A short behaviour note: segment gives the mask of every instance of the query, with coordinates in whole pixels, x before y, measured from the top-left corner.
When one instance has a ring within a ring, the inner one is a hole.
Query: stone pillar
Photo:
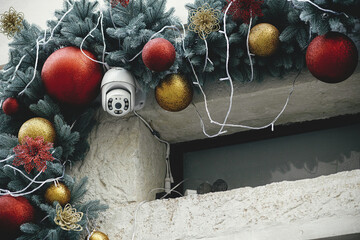
[[[88,191],[86,195],[86,199],[100,199],[111,207],[107,213],[112,213],[115,208],[122,204],[147,200],[154,199],[154,194],[148,195],[149,191],[155,188],[159,188],[164,187],[164,180],[166,168],[165,159],[165,145],[157,141],[143,123],[136,117],[132,117],[125,119],[116,118],[109,115],[100,109],[97,115],[98,125],[94,127],[89,137],[90,149],[84,161],[73,166],[70,174],[78,179],[86,176],[89,178]]]

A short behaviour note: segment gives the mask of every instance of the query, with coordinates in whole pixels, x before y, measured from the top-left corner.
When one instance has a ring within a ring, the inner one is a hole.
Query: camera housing
[[[108,70],[104,76],[101,84],[102,104],[103,109],[111,115],[113,116],[122,117],[135,110],[140,110],[144,106],[146,97],[145,93],[138,87],[135,80],[130,72],[122,68],[113,68]]]

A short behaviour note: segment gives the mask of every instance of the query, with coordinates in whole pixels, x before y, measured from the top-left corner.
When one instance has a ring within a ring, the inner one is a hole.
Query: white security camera
[[[113,68],[108,70],[104,76],[101,84],[102,104],[103,109],[111,115],[121,117],[126,115],[130,112],[141,109],[144,105],[146,97],[145,93],[137,86],[136,82],[131,73],[126,70],[122,68]]]

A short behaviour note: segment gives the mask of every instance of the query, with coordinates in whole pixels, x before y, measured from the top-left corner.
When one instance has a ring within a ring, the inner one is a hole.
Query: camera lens
[[[117,109],[121,109],[122,106],[121,103],[120,104],[119,102],[115,104],[115,108]]]

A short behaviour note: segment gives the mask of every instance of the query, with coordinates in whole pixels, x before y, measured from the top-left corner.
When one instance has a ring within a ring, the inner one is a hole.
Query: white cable
[[[48,40],[46,40],[46,36],[45,34],[44,38],[39,41],[40,40],[36,40],[36,58],[35,63],[33,76],[32,78],[22,91],[18,93],[18,96],[22,95],[32,83],[34,80],[36,76],[38,62],[39,54],[39,45],[45,46],[48,42],[52,40],[54,33],[55,29],[61,24],[63,20],[66,16],[74,7],[74,5],[71,5],[69,1],[67,1],[70,6],[71,6],[67,12],[61,17],[59,21],[52,30],[51,32]],[[15,71],[14,75],[16,73]],[[46,35],[46,30],[45,33]]]
[[[26,56],[25,54],[23,57],[22,55],[22,57],[17,65],[15,69],[12,77],[9,81],[10,82],[14,80],[17,72],[23,60]]]
[[[9,190],[5,189],[0,189],[0,196],[9,195],[13,196],[14,197],[24,196],[32,193],[36,191],[42,187],[45,184],[49,182],[57,181],[63,178],[65,174],[65,169],[64,167],[62,176],[55,178],[48,179],[44,181],[36,181],[37,178],[41,175],[42,171],[41,171],[36,175],[34,179],[32,179],[29,185],[23,189],[15,192],[10,192]],[[39,186],[28,192],[22,193],[24,191],[28,188],[34,183],[38,183],[36,182],[41,182],[41,184]],[[20,173],[24,176],[29,179],[23,172],[16,168],[10,165],[6,165],[3,167],[9,167]],[[42,168],[45,169],[45,168],[46,167]]]
[[[173,183],[174,182],[170,166],[170,143],[164,140],[157,136],[154,130],[146,120],[134,110],[134,114],[144,123],[151,132],[156,139],[160,142],[165,144],[166,146],[166,169],[167,167],[165,180],[166,192],[167,192],[170,190],[169,185],[169,183]],[[171,184],[170,185],[171,188]]]
[[[300,2],[306,2],[312,5],[322,11],[325,12],[331,13],[336,15],[340,15],[342,14],[348,18],[349,18],[348,15],[343,12],[337,12],[327,9],[325,9],[319,6],[313,2],[309,0],[296,0],[294,1]],[[293,0],[287,0],[292,2],[293,2]]]
[[[205,58],[205,62],[203,70],[203,72],[205,72],[207,65],[208,59],[209,61],[208,54],[208,45],[206,40],[204,37],[205,46],[206,54]]]
[[[80,45],[80,49],[84,56],[85,56],[90,60],[96,63],[102,64],[108,69],[110,68],[107,63],[103,62],[104,61],[99,61],[95,59],[92,58],[86,54],[83,50],[83,45],[86,40],[89,36],[94,37],[90,34],[94,31],[95,31],[100,23],[100,19],[102,24],[103,17],[103,13],[101,11],[100,14],[98,18],[96,26],[88,33],[82,41]],[[103,55],[104,56],[106,50],[106,46],[104,38],[104,34],[102,30],[103,44],[104,44]]]
[[[252,82],[254,77],[254,72],[252,58],[251,56],[254,55],[250,53],[249,44],[249,38],[252,22],[252,11],[250,8],[250,20],[248,30],[246,43],[248,56],[249,58],[251,70],[251,77],[250,82]]]
[[[0,164],[1,163],[5,162],[9,160],[15,156],[15,154],[8,156],[6,159],[0,160]]]

